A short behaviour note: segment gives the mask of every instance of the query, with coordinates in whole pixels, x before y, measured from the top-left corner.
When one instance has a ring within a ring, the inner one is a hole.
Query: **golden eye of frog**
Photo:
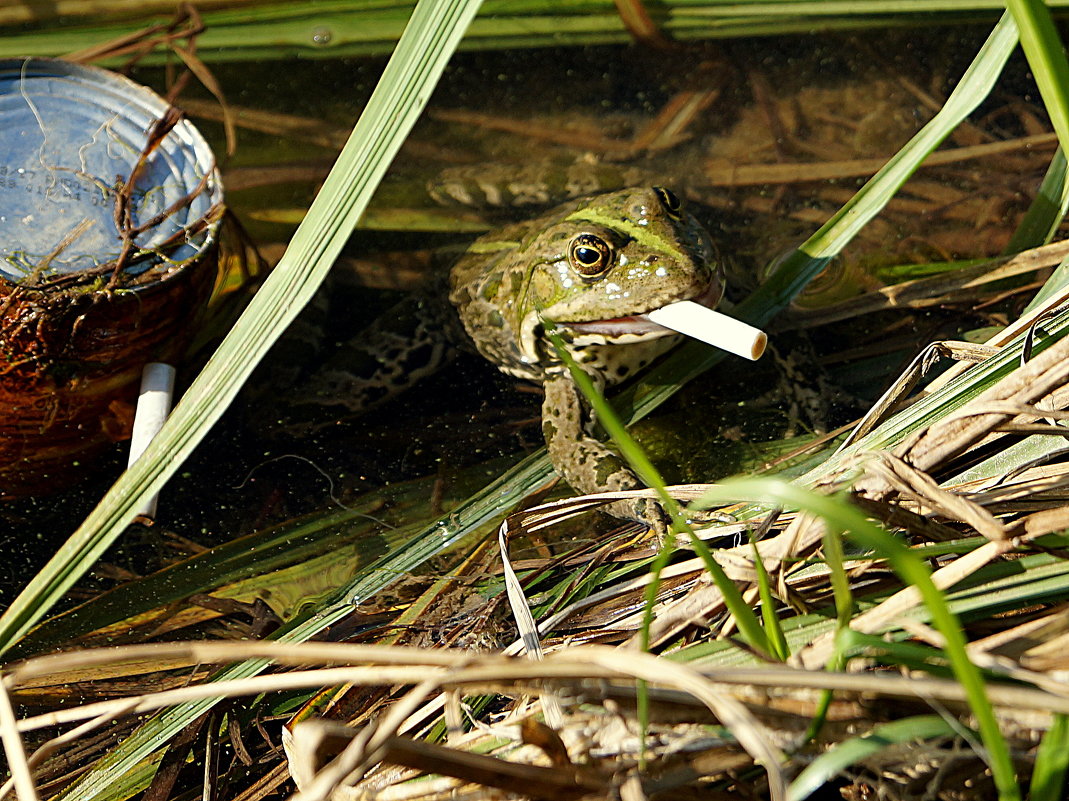
[[[631,489],[643,486],[621,458],[591,436],[591,416],[572,380],[544,333],[546,320],[553,322],[573,357],[600,387],[627,378],[676,343],[680,337],[647,319],[646,313],[680,300],[692,300],[714,308],[723,294],[724,271],[708,234],[670,190],[657,187],[629,189],[569,203],[537,219],[517,224],[478,239],[452,267],[449,294],[466,332],[477,350],[507,373],[544,383],[543,427],[552,463],[569,484],[581,492]],[[656,515],[644,502],[616,504],[609,511],[623,517],[653,521]]]

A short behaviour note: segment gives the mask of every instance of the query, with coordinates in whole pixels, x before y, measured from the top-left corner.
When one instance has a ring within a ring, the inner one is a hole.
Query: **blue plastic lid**
[[[116,221],[116,191],[130,176],[148,142],[148,133],[169,107],[156,93],[113,72],[58,60],[33,58],[0,61],[0,279],[17,282],[35,273],[42,277],[81,272],[116,260],[124,247]],[[133,239],[138,253],[152,252],[151,258],[137,260],[124,269],[129,276],[190,261],[211,244],[216,226],[202,226],[210,209],[222,202],[222,191],[212,152],[196,128],[183,118],[149,155],[134,185],[131,221],[134,227],[154,223]],[[187,204],[181,201],[189,194],[196,194]]]

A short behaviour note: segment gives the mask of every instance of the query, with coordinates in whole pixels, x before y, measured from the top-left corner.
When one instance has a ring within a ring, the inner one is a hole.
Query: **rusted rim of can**
[[[222,187],[211,150],[196,128],[152,91],[108,70],[52,59],[0,59],[0,285],[47,292],[84,288],[135,289],[154,284],[197,260],[214,242],[222,212]]]

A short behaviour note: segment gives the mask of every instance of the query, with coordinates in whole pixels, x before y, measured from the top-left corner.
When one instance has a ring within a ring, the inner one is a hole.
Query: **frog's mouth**
[[[603,320],[561,323],[581,335],[595,335],[609,340],[626,339],[631,342],[640,339],[651,339],[677,333],[655,322],[648,317],[649,312],[639,314]],[[664,305],[682,300],[689,300],[714,310],[723,295],[723,288],[720,282],[714,280],[702,294],[691,298],[677,298]]]

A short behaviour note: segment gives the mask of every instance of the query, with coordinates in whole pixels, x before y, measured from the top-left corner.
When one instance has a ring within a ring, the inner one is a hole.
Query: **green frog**
[[[551,461],[559,474],[576,490],[584,493],[640,488],[642,484],[621,457],[593,436],[593,417],[565,365],[544,332],[551,322],[575,360],[600,389],[630,377],[678,342],[681,336],[648,320],[645,313],[680,300],[692,300],[714,308],[724,290],[724,268],[709,235],[672,191],[659,187],[633,188],[571,201],[535,219],[513,224],[474,240],[450,269],[448,295],[455,313],[432,293],[408,299],[339,353],[313,379],[312,393],[322,402],[362,412],[434,370],[450,358],[454,344],[472,347],[508,374],[543,384],[542,426]],[[663,511],[643,500],[615,503],[607,510],[617,516],[663,526]]]
[[[621,457],[592,436],[592,417],[570,373],[545,335],[547,321],[553,322],[571,356],[600,389],[630,377],[679,341],[679,335],[648,320],[646,313],[679,300],[694,300],[712,308],[722,299],[725,271],[709,235],[670,190],[657,187],[628,189],[569,203],[539,218],[510,226],[476,241],[451,268],[449,297],[471,342],[479,352],[506,373],[543,384],[542,427],[551,461],[559,474],[576,490],[586,493],[640,488],[642,484]],[[608,510],[617,516],[660,523],[660,511],[645,501],[614,503]]]

